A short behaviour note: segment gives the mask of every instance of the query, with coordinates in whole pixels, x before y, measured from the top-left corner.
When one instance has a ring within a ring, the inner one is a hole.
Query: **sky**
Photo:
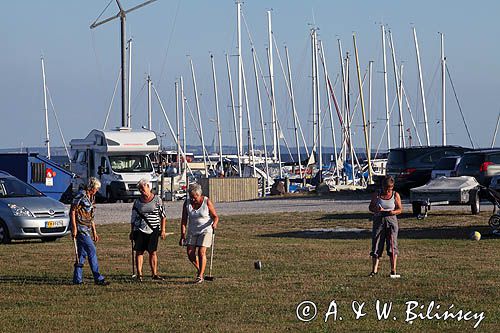
[[[250,35],[263,72],[259,76],[267,139],[270,143],[270,105],[263,82],[268,84],[267,59],[267,11],[271,9],[274,38],[286,71],[285,44],[289,51],[297,112],[308,145],[312,144],[312,111],[310,29],[315,26],[324,45],[328,71],[338,99],[341,93],[339,80],[340,62],[337,40],[341,40],[343,51],[351,54],[350,78],[350,97],[355,100],[358,94],[352,35],[356,33],[361,75],[366,74],[369,61],[373,61],[372,90],[372,149],[386,149],[384,89],[382,60],[381,23],[393,34],[397,65],[403,64],[403,84],[420,139],[426,144],[412,27],[416,28],[420,48],[431,144],[441,144],[441,103],[440,32],[445,34],[445,52],[451,79],[446,81],[447,143],[471,147],[451,85],[452,81],[475,146],[488,147],[491,143],[500,108],[497,97],[500,85],[500,46],[496,43],[500,30],[497,20],[500,4],[496,1],[408,1],[382,0],[374,1],[286,0],[248,1],[242,3],[242,56],[247,84],[253,134],[257,145],[262,144],[262,131],[259,124],[256,89],[251,54]],[[42,1],[27,0],[3,2],[0,17],[3,50],[0,59],[0,148],[43,146],[45,138],[42,77],[40,59],[43,54],[49,95],[49,125],[52,146],[63,146],[55,114],[67,143],[74,138],[83,138],[94,128],[102,128],[112,97],[120,66],[119,20],[114,20],[91,30],[89,26],[109,4],[100,20],[118,13],[116,2],[107,0],[65,1],[60,0]],[[224,145],[235,145],[233,120],[225,55],[229,56],[234,89],[236,93],[236,6],[233,0],[200,1],[188,0],[159,0],[127,15],[127,35],[132,38],[132,128],[139,129],[147,124],[147,92],[145,81],[148,72],[157,89],[168,116],[175,126],[175,83],[182,75],[187,105],[187,143],[196,145],[200,142],[192,119],[197,117],[189,59],[194,63],[205,143],[211,147],[216,137],[215,107],[210,55],[214,55]],[[276,107],[285,139],[290,146],[294,146],[293,121],[290,99],[277,53],[274,48],[274,71],[276,90]],[[163,145],[168,148],[173,142],[160,107],[153,95],[153,128],[162,138]],[[360,105],[353,115],[353,141],[358,148],[364,146]],[[390,50],[387,46],[389,105],[395,104],[395,81]],[[111,107],[108,128],[118,127],[121,122],[119,89]],[[393,147],[397,146],[398,103],[392,109],[390,132]],[[329,114],[324,113],[323,146],[333,146]],[[403,117],[405,130],[410,128],[413,144],[419,143],[406,106]],[[320,71],[322,113],[329,111],[323,76]],[[365,110],[369,109],[368,78],[363,87]],[[134,0],[121,0],[126,10],[143,2]],[[339,121],[334,114],[334,128],[339,142]]]

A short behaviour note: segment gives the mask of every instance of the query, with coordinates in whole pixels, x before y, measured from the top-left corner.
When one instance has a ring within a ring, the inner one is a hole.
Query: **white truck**
[[[101,180],[101,186],[98,196],[109,202],[114,202],[118,200],[129,201],[140,196],[137,186],[138,181],[143,178],[149,181],[153,192],[158,193],[158,178],[148,154],[159,151],[157,135],[151,131],[133,131],[129,128],[119,128],[115,130],[101,130],[95,129],[90,132],[85,139],[72,139],[70,143],[72,154],[71,161],[71,170],[78,176],[72,186],[75,190],[82,186],[90,177],[95,177]]]

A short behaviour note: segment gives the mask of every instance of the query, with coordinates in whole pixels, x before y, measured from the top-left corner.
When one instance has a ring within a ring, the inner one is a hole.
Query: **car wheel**
[[[0,222],[0,244],[7,244],[11,241],[8,230],[5,224],[1,219]]]
[[[480,213],[480,204],[479,191],[475,190],[470,192],[470,199],[471,211],[473,215],[476,215]]]
[[[412,211],[414,216],[418,216],[421,215],[422,209],[422,205],[418,202],[412,202]]]
[[[109,203],[116,203],[117,200],[113,197],[110,189],[109,188],[106,192],[106,201]]]
[[[497,229],[500,228],[500,216],[495,214],[489,218],[489,224],[493,229]]]
[[[57,237],[45,237],[41,238],[42,242],[53,242],[57,240]]]

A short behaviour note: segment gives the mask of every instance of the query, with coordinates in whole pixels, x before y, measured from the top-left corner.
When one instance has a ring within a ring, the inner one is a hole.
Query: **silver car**
[[[62,203],[46,196],[38,190],[5,172],[0,171],[0,243],[8,243],[13,239],[31,239],[38,238],[44,241],[53,241],[60,237],[67,235],[70,231],[69,225],[70,221],[69,216],[69,209]]]

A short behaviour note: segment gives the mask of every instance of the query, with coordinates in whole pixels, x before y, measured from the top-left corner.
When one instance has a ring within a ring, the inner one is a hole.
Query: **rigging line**
[[[448,76],[449,77],[452,88],[461,116],[471,144],[473,149],[475,148],[471,135],[464,116],[456,91],[454,85],[453,81],[451,77],[450,72],[448,68],[448,65],[447,64],[445,65]]]
[[[110,0],[110,1],[96,19],[93,23],[92,25],[96,23],[101,17],[107,9],[111,4],[113,1],[114,0]]]
[[[405,98],[407,110],[408,110],[412,123],[414,129],[420,146],[422,146],[422,143],[420,137],[418,133],[418,129],[415,122],[412,111],[411,110],[409,100],[403,83],[401,83],[402,87],[403,94]]]
[[[203,154],[206,154],[206,156],[211,167],[210,169],[213,170],[215,170],[205,145],[203,145],[203,142],[200,130],[196,123],[192,110],[186,97],[184,100],[186,104],[188,110],[192,120],[201,143],[202,143],[202,148]]]
[[[49,100],[54,114],[58,129],[61,136],[64,147],[67,155],[68,159],[70,159],[70,156],[65,139],[60,125],[56,110],[55,109],[50,92],[47,84],[46,86],[47,92],[49,96]]]
[[[116,93],[117,89],[121,76],[121,70],[120,68],[119,72],[115,85],[113,93],[110,104],[109,105],[105,120],[102,129],[105,130],[106,128],[109,117],[112,107]]]
[[[387,123],[385,123],[383,132],[380,138],[380,139],[379,143],[377,147],[376,154],[377,154],[380,149],[380,147],[384,139],[384,136],[386,132],[387,128]],[[393,100],[393,102],[389,112],[389,118],[390,120],[390,116],[391,118],[396,102],[397,98],[396,96]],[[388,150],[390,150],[390,147],[388,147]]]
[[[158,86],[160,86],[160,85],[164,72],[171,43],[175,28],[179,10],[180,6],[181,0],[179,0],[177,6],[174,18],[174,20],[172,28],[167,45],[167,47],[162,65],[158,82]]]
[[[104,81],[103,74],[102,66],[98,55],[95,41],[95,34],[94,30],[91,30],[91,42],[94,53],[96,64],[98,70],[98,74],[101,85],[102,85]]]
[[[142,86],[141,88],[134,98],[132,104],[132,111],[136,111],[138,109],[139,105],[138,106],[138,101],[140,101],[140,97],[141,97],[145,87],[146,87],[147,81],[145,81]]]

